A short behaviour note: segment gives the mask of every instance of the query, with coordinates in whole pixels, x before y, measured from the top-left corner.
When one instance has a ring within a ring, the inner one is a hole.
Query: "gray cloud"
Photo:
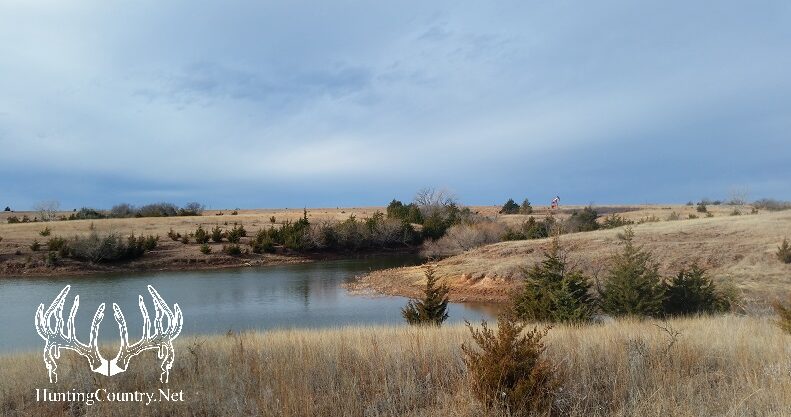
[[[408,2],[333,5],[319,2],[257,3],[139,2],[122,6],[87,1],[70,4],[59,2],[8,2],[0,6],[0,185],[1,203],[21,205],[53,197],[76,204],[104,204],[117,200],[147,200],[152,194],[222,205],[279,205],[377,203],[394,196],[409,198],[413,190],[427,184],[447,185],[470,202],[493,202],[519,193],[539,198],[567,191],[567,201],[677,201],[725,193],[733,185],[751,185],[757,194],[791,198],[787,115],[791,100],[791,56],[786,52],[791,36],[791,6],[779,1],[745,8],[738,2],[719,2],[716,7],[679,1],[652,5],[622,1],[529,3],[513,1],[478,4]]]

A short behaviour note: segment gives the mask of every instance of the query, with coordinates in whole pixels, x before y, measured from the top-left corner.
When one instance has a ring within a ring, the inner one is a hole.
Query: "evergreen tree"
[[[502,214],[515,214],[519,213],[520,207],[513,199],[508,199],[508,200],[503,206],[499,213]]]
[[[694,264],[689,270],[682,270],[677,275],[664,284],[664,310],[666,314],[675,315],[706,313],[728,310],[730,306],[727,300],[722,299],[717,292],[715,284],[705,275],[705,270]]]
[[[604,286],[601,290],[601,307],[607,313],[615,316],[632,315],[658,316],[662,313],[663,303],[663,288],[657,265],[653,260],[651,253],[633,244],[634,233],[631,227],[627,227],[623,235],[624,247],[622,251],[614,257],[612,267],[609,273],[605,278]]]
[[[421,300],[410,300],[406,306],[402,309],[402,315],[409,325],[432,325],[439,326],[449,317],[447,313],[448,297],[449,288],[445,285],[437,286],[437,279],[434,274],[434,269],[431,267],[426,267],[425,271],[426,281],[426,286],[424,292],[424,298]]]
[[[780,247],[779,245],[776,254],[779,260],[784,263],[791,263],[791,245],[786,237],[783,241]]]
[[[531,204],[527,198],[525,198],[520,207],[519,212],[522,214],[532,214],[533,210]]]
[[[525,285],[523,291],[515,297],[513,306],[516,316],[523,320],[531,320],[557,322],[585,322],[590,320],[594,312],[594,302],[590,294],[591,283],[581,273],[567,267],[567,262],[557,236],[553,239],[550,249],[544,253],[545,259],[531,268],[523,270],[525,275]]]

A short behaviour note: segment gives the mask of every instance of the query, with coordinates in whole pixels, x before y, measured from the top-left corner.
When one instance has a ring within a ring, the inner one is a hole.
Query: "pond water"
[[[152,319],[154,314],[153,302],[146,288],[152,284],[170,306],[177,302],[185,315],[182,334],[209,334],[253,329],[290,328],[319,328],[349,325],[404,324],[400,311],[408,299],[401,297],[375,297],[351,295],[341,285],[352,280],[355,276],[372,270],[415,264],[419,260],[413,256],[389,256],[277,266],[203,271],[178,271],[98,275],[84,277],[12,278],[0,280],[0,352],[29,351],[43,348],[43,342],[34,329],[34,315],[39,304],[44,303],[46,309],[66,284],[72,287],[65,304],[63,316],[66,320],[75,295],[81,296],[76,318],[77,338],[87,344],[91,320],[99,305],[106,302],[105,316],[100,326],[100,341],[115,345],[119,339],[118,327],[112,313],[112,302],[120,306],[128,325],[130,342],[137,341],[142,333],[142,317],[138,304],[138,295],[142,295]],[[495,306],[483,304],[451,304],[449,308],[449,322],[490,320],[495,313]]]

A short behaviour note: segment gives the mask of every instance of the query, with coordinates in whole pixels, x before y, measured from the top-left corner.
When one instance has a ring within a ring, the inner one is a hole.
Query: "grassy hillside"
[[[636,235],[635,242],[653,252],[663,274],[672,274],[694,261],[708,269],[716,281],[731,283],[744,292],[747,302],[760,304],[791,291],[791,265],[780,263],[774,253],[784,237],[791,237],[791,211],[780,212],[763,212],[753,215],[731,216],[721,213],[712,218],[649,222],[633,226]],[[436,274],[451,287],[451,298],[455,300],[496,301],[504,299],[521,281],[520,267],[530,265],[540,260],[549,243],[549,239],[504,242],[485,246],[436,262]],[[562,235],[561,243],[572,251],[570,260],[592,277],[606,272],[609,258],[619,247],[618,235],[624,228]],[[382,293],[416,296],[424,284],[421,267],[409,267],[374,272],[361,278],[351,288],[358,291],[374,290]],[[634,219],[657,215],[643,209],[623,214]],[[673,210],[651,208],[654,213],[664,212],[663,220],[672,211],[691,210],[695,208],[674,207]]]
[[[317,330],[299,330],[179,339],[176,349],[177,358],[167,388],[184,391],[184,403],[123,404],[117,403],[78,404],[35,402],[35,388],[53,388],[61,390],[156,391],[160,386],[156,356],[152,350],[135,358],[126,374],[108,378],[89,372],[85,359],[67,350],[60,359],[59,383],[49,385],[40,352],[0,356],[0,414],[9,416],[140,415],[197,416],[243,415],[288,416],[472,416],[490,415],[471,394],[459,346],[471,340],[465,327],[457,325],[440,328],[376,327]],[[554,362],[563,386],[554,402],[566,416],[791,416],[791,357],[788,350],[791,336],[782,334],[767,318],[723,316],[673,320],[666,323],[650,321],[620,321],[583,327],[557,327],[549,332],[547,354]],[[654,324],[668,325],[681,333],[676,342]],[[108,357],[118,348],[106,347]]]
[[[250,255],[242,258],[224,255],[221,250],[224,244],[209,242],[213,252],[208,255],[202,254],[194,241],[187,245],[169,239],[166,235],[170,229],[182,234],[192,233],[201,224],[207,231],[216,225],[226,230],[238,223],[243,225],[250,235],[260,228],[277,227],[286,221],[295,221],[303,216],[303,208],[295,209],[273,209],[239,210],[237,215],[232,215],[233,210],[207,211],[201,216],[151,217],[39,222],[7,224],[7,219],[11,216],[35,218],[36,212],[0,212],[0,275],[20,275],[24,274],[47,275],[72,273],[77,274],[95,271],[114,271],[164,269],[198,269],[296,262],[305,261],[302,257],[279,254]],[[131,234],[160,236],[157,249],[138,260],[121,264],[101,265],[80,263],[64,259],[57,268],[46,267],[43,260],[46,255],[45,251],[33,251],[30,246],[35,240],[45,247],[47,240],[54,236],[69,238],[88,235],[94,231],[100,234],[115,233],[125,236]],[[345,220],[352,214],[361,218],[368,217],[381,208],[316,208],[308,210],[308,218],[313,222]],[[40,232],[49,227],[50,236],[41,236]],[[68,216],[69,212],[58,214]],[[275,216],[275,222],[270,221]]]

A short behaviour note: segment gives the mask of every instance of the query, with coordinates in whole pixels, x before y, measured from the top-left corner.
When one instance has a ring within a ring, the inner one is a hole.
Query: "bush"
[[[545,355],[545,345],[541,342],[550,329],[539,330],[536,328],[523,334],[524,325],[515,321],[506,315],[498,318],[497,334],[483,322],[480,330],[474,328],[468,323],[471,336],[479,349],[463,344],[462,349],[464,356],[463,360],[469,372],[473,393],[488,408],[494,408],[508,416],[552,415],[554,398],[557,384],[552,363]]]
[[[233,228],[226,232],[226,236],[227,240],[231,243],[239,243],[240,239],[246,235],[246,231],[242,225],[234,225]]]
[[[394,199],[389,204],[386,209],[387,218],[396,219],[413,224],[423,224],[423,216],[417,204],[413,203],[405,205],[400,201]]]
[[[729,214],[732,216],[738,216],[742,214],[740,210],[736,209],[732,209],[734,210]]]
[[[773,307],[776,313],[779,317],[776,323],[781,329],[787,333],[791,334],[791,304],[786,306],[778,301],[773,303]]]
[[[680,216],[677,212],[673,211],[668,215],[668,216],[666,220],[669,221],[676,221],[680,220]]]
[[[6,206],[4,210],[5,212],[9,212],[12,211],[10,207],[11,206]]]
[[[269,220],[271,221],[269,222],[273,224],[276,223],[276,218],[275,216],[271,216]]]
[[[571,216],[567,221],[566,226],[567,231],[572,232],[581,232],[597,230],[600,226],[597,221],[598,216],[598,212],[590,206],[586,206],[581,212],[574,211]]]
[[[502,237],[508,233],[504,225],[500,223],[491,221],[482,221],[482,222],[470,224],[464,223],[455,225],[449,228],[445,235],[437,240],[431,240],[424,243],[423,255],[429,257],[443,257],[455,255],[474,248],[488,244],[500,242]]]
[[[754,207],[758,209],[763,209],[771,211],[775,211],[786,210],[791,209],[791,201],[782,201],[771,199],[764,198],[756,201],[753,204]]]
[[[434,270],[430,267],[425,268],[426,285],[424,291],[424,296],[422,300],[413,299],[408,302],[406,306],[402,309],[402,315],[409,325],[427,325],[440,326],[448,317],[447,309],[449,288],[445,285],[436,286],[437,280],[434,274]]]
[[[237,210],[233,210],[231,213],[231,215],[238,215],[238,211]]]
[[[706,213],[705,217],[708,218],[714,217],[714,214],[710,212],[706,212]]]
[[[729,299],[718,292],[715,284],[705,275],[705,270],[694,264],[689,270],[681,270],[675,277],[664,283],[664,295],[663,308],[666,315],[687,315],[694,314],[724,312],[731,309],[731,304]]]
[[[252,248],[252,252],[258,254],[265,253],[275,253],[275,248],[274,243],[271,238],[269,234],[266,230],[260,229],[256,234],[251,241],[250,244]]]
[[[222,230],[219,226],[215,226],[211,231],[211,237],[212,241],[218,243],[222,241],[224,234]]]
[[[167,217],[176,216],[178,213],[178,208],[174,204],[162,202],[163,203],[158,203],[148,204],[141,207],[136,211],[135,216],[138,217]]]
[[[59,264],[60,260],[59,255],[55,252],[48,252],[44,258],[44,262],[45,266],[50,267],[55,267]]]
[[[621,216],[616,213],[614,213],[605,217],[601,225],[602,228],[609,229],[630,225],[634,224],[634,221],[625,218]]]
[[[776,255],[778,259],[782,262],[787,264],[791,263],[791,245],[786,237],[778,248]]]
[[[200,247],[200,252],[203,254],[209,254],[212,252],[212,248],[206,243],[202,243]]]
[[[31,243],[30,248],[31,250],[35,252],[35,251],[39,251],[41,247],[41,244],[37,241],[39,240],[35,240]]]
[[[527,198],[522,202],[522,203],[519,210],[520,214],[526,214],[524,215],[532,214],[533,210],[531,204]]]
[[[189,244],[190,240],[189,236],[186,234],[182,236],[181,236],[180,240],[182,244]]]
[[[143,243],[143,249],[146,251],[151,251],[155,249],[156,249],[159,240],[159,236],[157,236],[149,235],[144,238]]]
[[[706,213],[707,211],[707,207],[705,203],[701,201],[697,204],[696,211],[702,213]]]
[[[104,236],[100,236],[94,232],[87,237],[75,237],[73,241],[68,242],[68,256],[75,259],[89,261],[95,263],[101,263],[132,260],[141,257],[146,251],[146,239],[155,239],[157,238],[141,236],[137,237],[133,234],[129,236],[125,239],[119,235],[114,233]]]
[[[540,263],[536,263],[531,268],[522,268],[525,278],[525,284],[522,292],[516,295],[513,301],[513,307],[516,318],[529,321],[566,322],[576,323],[591,321],[595,310],[595,303],[590,294],[591,285],[586,277],[579,272],[567,266],[566,254],[562,250],[559,243],[559,239],[555,236],[548,251],[544,251],[544,260]]]
[[[508,199],[506,203],[504,204],[499,212],[501,214],[518,214],[520,210],[520,206],[516,203],[515,203],[513,199]]]
[[[7,223],[10,224],[14,224],[19,223],[21,222],[19,218],[16,216],[11,216],[7,218]]]
[[[536,221],[534,217],[532,216],[522,223],[518,229],[508,229],[502,237],[503,241],[524,240],[544,238],[549,236],[554,226],[555,222],[554,217],[548,217],[541,221]]]
[[[51,234],[51,230],[48,226],[39,232],[39,234],[40,236],[45,237],[50,235]]]
[[[633,244],[634,232],[628,227],[621,237],[624,242],[624,249],[613,258],[612,266],[604,281],[604,287],[600,289],[602,309],[607,313],[614,316],[632,315],[637,316],[661,316],[663,305],[663,290],[662,281],[658,272],[658,265],[654,262],[651,254]]]
[[[68,220],[89,220],[102,219],[107,217],[103,213],[97,210],[92,208],[83,207],[78,211],[73,213],[69,216]]]
[[[181,234],[176,232],[171,228],[170,228],[167,234],[167,235],[171,240],[175,241],[179,241],[181,238]]]
[[[110,211],[109,216],[115,218],[123,218],[134,217],[137,211],[134,206],[126,203],[121,203],[113,206]]]
[[[196,242],[200,244],[204,244],[208,242],[210,238],[209,234],[202,228],[202,225],[199,225],[193,235],[195,239]]]
[[[201,216],[204,210],[204,206],[197,202],[189,202],[182,208],[178,209],[178,216]]]
[[[693,214],[689,214],[688,217],[690,219],[696,219],[700,218],[698,216]]]
[[[57,237],[53,237],[48,240],[47,245],[49,251],[60,251],[65,247],[67,246],[67,243],[65,239],[55,236]]]
[[[226,254],[232,256],[239,256],[242,254],[242,250],[240,246],[237,244],[232,244],[228,245],[224,245],[222,251]]]

